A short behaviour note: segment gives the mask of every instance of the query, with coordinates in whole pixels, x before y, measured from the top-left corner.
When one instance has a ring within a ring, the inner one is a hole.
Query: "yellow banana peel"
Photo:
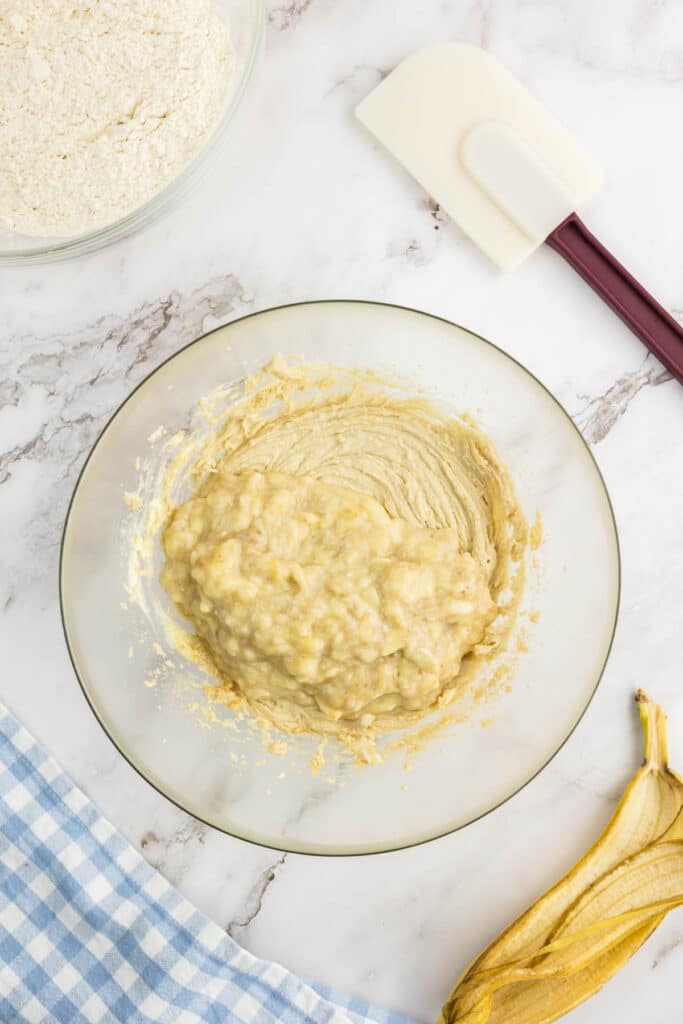
[[[660,707],[639,690],[636,699],[643,729],[645,760],[633,777],[604,833],[586,855],[552,888],[514,922],[476,958],[457,983],[443,1009],[438,1024],[549,1024],[598,991],[642,945],[671,909],[683,905],[683,780],[668,767],[666,717]]]

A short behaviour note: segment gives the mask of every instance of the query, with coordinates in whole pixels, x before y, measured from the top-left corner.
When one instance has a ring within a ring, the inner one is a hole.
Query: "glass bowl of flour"
[[[124,4],[93,4],[87,0],[57,0],[47,8],[42,0],[10,0],[0,22],[4,56],[0,69],[0,147],[5,155],[0,173],[0,264],[39,263],[69,258],[98,249],[147,225],[191,190],[222,146],[229,124],[242,100],[260,54],[265,20],[263,0],[138,0]]]

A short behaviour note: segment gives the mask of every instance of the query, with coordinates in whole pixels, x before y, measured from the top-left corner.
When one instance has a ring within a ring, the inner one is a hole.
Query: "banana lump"
[[[263,715],[288,732],[342,733],[393,730],[449,702],[466,674],[505,642],[524,580],[520,567],[527,540],[527,527],[508,473],[490,441],[470,422],[444,416],[427,403],[333,373],[274,362],[233,402],[196,466],[197,487],[191,497],[170,514],[163,536],[166,559],[161,582],[181,613],[191,623],[224,686],[235,689]]]

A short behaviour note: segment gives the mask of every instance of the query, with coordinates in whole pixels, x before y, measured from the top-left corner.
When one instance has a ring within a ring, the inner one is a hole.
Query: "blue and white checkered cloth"
[[[259,960],[238,946],[222,929],[192,906],[124,839],[7,710],[0,703],[0,1023],[5,1024],[79,1024],[86,1021],[107,1024],[203,1024],[207,1022],[249,1024],[407,1024],[399,1016],[305,983],[277,964]]]

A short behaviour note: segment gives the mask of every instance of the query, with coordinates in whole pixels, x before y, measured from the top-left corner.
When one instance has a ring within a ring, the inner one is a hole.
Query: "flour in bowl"
[[[224,107],[233,61],[227,24],[212,0],[0,0],[0,211],[0,227],[31,235],[69,235],[109,224],[139,206],[175,177],[196,155],[215,126]]]

